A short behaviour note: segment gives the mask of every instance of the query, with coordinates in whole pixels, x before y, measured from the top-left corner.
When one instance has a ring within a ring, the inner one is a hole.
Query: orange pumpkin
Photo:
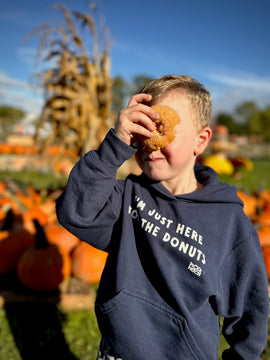
[[[12,145],[11,145],[7,143],[0,143],[0,153],[5,154],[10,154],[12,151]]]
[[[248,195],[242,191],[240,189],[237,194],[238,194],[238,197],[242,200],[244,204],[244,209],[243,207],[245,214],[249,217],[251,217],[255,215],[257,210],[257,198],[253,195]]]
[[[33,207],[29,209],[28,209],[20,214],[22,225],[23,227],[27,229],[30,233],[35,234],[36,230],[33,221],[35,219],[37,219],[41,226],[44,226],[48,224],[48,218],[46,214],[38,207]]]
[[[261,213],[260,215],[256,216],[254,220],[262,226],[270,226],[270,207],[268,208]]]
[[[20,258],[17,265],[17,271],[19,279],[23,285],[30,289],[38,291],[48,291],[57,289],[61,282],[62,282],[70,276],[71,266],[70,256],[60,248],[53,244],[49,244],[46,237],[43,227],[41,227],[37,220],[33,220],[36,228],[36,243],[25,251]]]
[[[40,205],[42,202],[42,198],[40,194],[41,193],[39,193],[35,190],[33,186],[29,185],[28,187],[27,185],[27,191],[29,196],[32,200],[33,204],[36,206]]]
[[[107,257],[107,253],[98,249],[97,249],[90,245],[82,241],[77,246],[72,253],[72,274],[79,279],[89,283],[96,283],[100,281],[101,276]]]
[[[2,209],[1,207],[0,210],[0,222],[5,219],[6,215],[6,214]]]
[[[8,197],[1,197],[0,200],[0,206],[2,209],[3,211],[3,208],[9,209],[13,209],[12,210],[14,214],[18,214],[20,213],[20,209],[18,204],[12,199]]]
[[[57,218],[55,208],[55,201],[49,198],[48,198],[37,207],[44,213],[45,213],[48,219],[48,223],[56,222],[57,220]]]
[[[270,227],[266,226],[263,226],[257,230],[261,246],[270,246]]]
[[[51,244],[55,244],[63,249],[67,252],[71,252],[79,242],[79,238],[78,238],[67,230],[64,227],[57,223],[52,223],[47,225],[44,229],[48,240]]]
[[[24,207],[28,209],[29,208],[33,207],[33,203],[31,197],[30,197],[26,194],[20,189],[16,189],[15,194],[16,197],[23,206]]]
[[[258,196],[261,201],[263,202],[263,209],[265,209],[270,208],[270,191],[269,189],[265,189],[265,190],[260,191]]]
[[[11,209],[7,214],[2,230],[0,232],[0,275],[16,268],[17,262],[23,252],[32,245],[34,244],[34,236],[25,229],[21,228],[16,228],[12,229],[13,223],[13,214]]]
[[[266,268],[268,278],[270,281],[270,246],[265,246],[262,248],[264,260]]]
[[[6,182],[2,181],[0,181],[0,193],[1,195],[5,195],[5,194],[7,191],[7,186]]]

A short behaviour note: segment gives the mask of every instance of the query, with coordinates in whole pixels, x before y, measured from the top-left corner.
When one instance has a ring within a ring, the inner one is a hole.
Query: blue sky
[[[235,107],[244,101],[255,101],[259,107],[264,107],[270,103],[270,0],[138,0],[134,1],[120,0],[97,0],[97,17],[104,17],[105,25],[110,30],[111,76],[121,75],[128,81],[135,75],[142,74],[153,77],[174,73],[190,75],[202,82],[212,93],[214,113],[234,111]],[[51,0],[1,0],[0,25],[0,103],[7,103],[23,109],[28,112],[39,113],[43,102],[42,92],[30,86],[30,80],[35,70],[35,57],[38,42],[36,38],[26,43],[24,39],[35,26],[43,24],[53,19],[62,19],[60,11],[52,10],[52,6],[58,2]],[[88,11],[88,0],[63,0],[61,3],[71,10]]]

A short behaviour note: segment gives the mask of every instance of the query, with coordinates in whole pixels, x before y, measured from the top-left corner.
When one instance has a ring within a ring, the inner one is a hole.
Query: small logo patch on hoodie
[[[190,261],[188,268],[189,270],[198,276],[201,276],[202,272],[202,268],[195,264],[191,262]]]

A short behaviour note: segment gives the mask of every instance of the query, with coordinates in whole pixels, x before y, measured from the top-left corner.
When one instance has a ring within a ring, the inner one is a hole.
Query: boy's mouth
[[[163,158],[165,157],[154,157],[148,156],[145,160],[145,161],[150,162],[157,162],[165,159]]]

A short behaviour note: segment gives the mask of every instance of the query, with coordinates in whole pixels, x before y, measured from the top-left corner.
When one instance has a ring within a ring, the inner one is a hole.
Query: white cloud
[[[270,94],[270,78],[263,78],[261,77],[248,74],[243,74],[239,73],[241,74],[236,74],[235,76],[231,75],[221,74],[212,74],[208,75],[208,77],[216,82],[226,86],[241,88],[249,89],[257,91],[258,90],[261,92],[266,92]]]
[[[25,89],[26,89],[28,85],[24,82],[20,80],[14,78],[8,77],[5,73],[0,71],[0,88],[3,88],[1,87],[6,86],[10,88]]]
[[[6,104],[23,109],[24,111],[38,114],[41,110],[43,104],[43,100],[42,95],[40,89],[36,89],[35,92],[28,83],[15,78],[8,77],[4,72],[0,72],[0,104]]]
[[[20,60],[26,64],[31,66],[35,65],[37,54],[37,48],[24,46],[25,47],[20,47],[17,49],[17,53]]]
[[[207,77],[210,83],[208,88],[212,95],[213,101],[213,113],[214,115],[220,112],[232,113],[238,105],[244,102],[250,101],[255,103],[262,108],[270,105],[270,78],[242,72],[242,71],[227,71],[217,71],[212,73],[208,72]]]

